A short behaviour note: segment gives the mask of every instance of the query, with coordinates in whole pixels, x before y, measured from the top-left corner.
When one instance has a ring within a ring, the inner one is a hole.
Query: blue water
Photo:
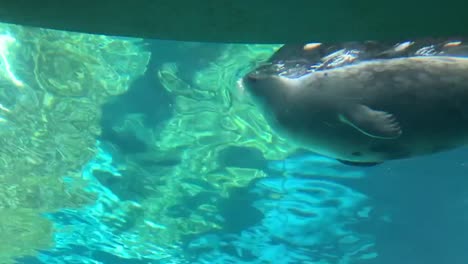
[[[319,156],[300,157],[286,160],[279,166],[276,161],[269,164],[272,168],[269,177],[255,182],[248,191],[255,194],[248,198],[249,202],[261,210],[262,215],[250,216],[255,219],[245,220],[251,212],[244,207],[247,203],[242,194],[234,199],[226,210],[233,211],[227,225],[235,226],[238,221],[251,221],[250,225],[196,238],[191,241],[186,250],[195,256],[186,263],[317,263],[316,256],[338,255],[342,257],[368,254],[379,257],[365,261],[354,261],[349,263],[463,263],[468,257],[466,246],[468,232],[466,207],[468,206],[466,168],[467,150],[460,150],[436,156],[392,163],[380,167],[365,170],[365,177],[346,179],[346,174],[354,176],[355,170],[336,163],[334,168],[343,178],[331,178],[326,173],[312,177],[308,173],[315,174],[323,160]],[[56,238],[71,246],[55,251],[43,251],[38,256],[43,262],[30,258],[21,259],[17,263],[172,263],[123,258],[92,248],[72,245],[77,237]],[[56,214],[51,218],[58,223],[84,227],[76,234],[83,239],[88,239],[96,244],[96,236],[100,236],[103,244],[112,242],[112,234],[98,229],[99,223],[71,211]],[[269,199],[268,192],[281,193],[282,199]],[[326,263],[346,263],[330,257]],[[353,243],[345,243],[343,238],[347,237]],[[287,178],[278,173],[288,172]],[[312,166],[313,171],[307,170],[307,166]],[[313,164],[319,158],[320,164]],[[185,263],[180,260],[173,263]]]
[[[144,193],[119,190],[113,183],[100,180],[97,171],[104,171],[113,175],[119,175],[118,167],[123,161],[114,156],[105,148],[110,141],[126,153],[137,153],[147,150],[147,146],[134,135],[125,135],[113,133],[112,126],[128,113],[144,114],[146,126],[157,126],[171,117],[170,103],[174,100],[154,79],[155,70],[165,61],[177,62],[182,77],[189,79],[199,68],[207,65],[219,55],[222,46],[214,44],[197,46],[190,49],[180,47],[171,42],[153,42],[152,52],[158,55],[151,61],[146,75],[134,83],[129,92],[106,105],[103,110],[103,135],[98,139],[100,151],[93,160],[83,166],[83,177],[88,180],[88,189],[99,194],[95,204],[76,209],[66,209],[42,215],[57,227],[69,227],[67,232],[56,231],[54,248],[38,250],[37,255],[16,259],[17,263],[31,264],[42,263],[128,263],[132,264],[167,263],[248,263],[300,264],[304,263],[429,264],[468,264],[468,149],[460,149],[435,155],[385,163],[375,167],[366,168],[347,166],[333,160],[310,153],[294,155],[284,160],[266,160],[254,149],[232,148],[222,154],[226,166],[261,169],[266,173],[265,177],[255,179],[245,187],[232,189],[230,196],[217,202],[222,220],[222,228],[216,231],[188,236],[172,247],[152,244],[126,244],[121,241],[139,241],[125,230],[125,226],[131,219],[116,211],[109,225],[108,211],[123,200],[139,202],[145,198]],[[204,202],[209,201],[211,193],[197,198]],[[186,201],[185,207],[195,206],[198,200]],[[131,247],[145,248],[145,254],[137,253]],[[155,259],[154,254],[166,253],[165,258]],[[184,207],[173,213],[183,215]]]

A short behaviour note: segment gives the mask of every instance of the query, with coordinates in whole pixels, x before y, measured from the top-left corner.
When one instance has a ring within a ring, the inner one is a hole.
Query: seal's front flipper
[[[398,138],[402,133],[400,126],[396,119],[393,115],[383,111],[374,110],[364,105],[357,105],[347,108],[345,113],[339,114],[339,120],[355,128],[365,135],[376,138],[387,139],[391,139]]]
[[[343,160],[338,159],[336,160],[345,165],[351,166],[366,167],[370,167],[378,165],[384,163],[382,162],[356,162],[344,160]]]

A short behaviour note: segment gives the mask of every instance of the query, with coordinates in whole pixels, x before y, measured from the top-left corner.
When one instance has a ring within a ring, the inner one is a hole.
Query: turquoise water
[[[78,194],[87,202],[78,202],[52,210],[44,209],[37,215],[53,227],[50,238],[52,242],[24,255],[16,254],[13,263],[85,263],[162,263],[247,263],[302,264],[348,263],[391,264],[398,263],[425,264],[440,263],[463,264],[468,262],[468,150],[463,148],[435,155],[388,162],[378,166],[366,168],[348,166],[331,159],[310,153],[291,153],[281,158],[273,158],[275,145],[286,146],[280,139],[262,146],[260,139],[271,137],[254,118],[238,126],[258,132],[256,138],[240,128],[236,138],[227,133],[229,125],[217,126],[218,119],[212,117],[244,113],[240,102],[230,98],[230,104],[212,104],[224,90],[223,85],[233,86],[246,70],[231,63],[221,64],[219,57],[228,56],[238,59],[238,63],[247,63],[248,58],[232,51],[226,56],[228,45],[148,41],[147,50],[152,54],[145,73],[134,80],[127,91],[117,95],[102,105],[102,115],[98,123],[102,131],[95,139],[96,153],[79,166],[79,176],[63,175],[60,179],[64,186],[61,192]],[[204,80],[203,69],[215,67],[214,79]],[[176,124],[182,124],[174,133],[165,126],[179,115]],[[197,90],[193,102],[182,98],[188,89]],[[197,139],[189,144],[177,144],[193,137]],[[203,125],[196,134],[189,129]],[[211,83],[213,91],[202,85]],[[203,157],[197,157],[195,152],[201,152]],[[160,73],[165,68],[169,75]],[[172,71],[175,64],[178,71]]]

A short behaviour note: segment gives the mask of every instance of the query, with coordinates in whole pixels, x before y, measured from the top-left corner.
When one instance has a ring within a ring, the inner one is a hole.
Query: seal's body
[[[352,164],[377,164],[386,160],[397,159],[429,154],[451,149],[468,143],[468,58],[449,56],[413,56],[385,59],[374,59],[308,73],[296,78],[253,71],[243,79],[248,90],[262,107],[266,117],[274,129],[298,144],[312,151]]]

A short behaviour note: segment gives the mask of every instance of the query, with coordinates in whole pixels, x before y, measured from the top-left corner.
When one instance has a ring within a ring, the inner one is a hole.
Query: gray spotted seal
[[[302,147],[312,151],[352,165],[374,165],[389,160],[406,158],[434,153],[462,146],[468,144],[468,58],[453,55],[462,50],[461,43],[451,41],[444,44],[441,49],[421,55],[415,53],[430,46],[425,45],[409,52],[410,42],[386,47],[380,52],[375,52],[370,55],[361,47],[353,58],[341,47],[335,53],[340,51],[339,59],[326,64],[324,55],[315,50],[309,59],[302,53],[295,57],[283,50],[282,58],[289,58],[292,66],[286,67],[288,59],[281,61],[276,53],[273,57],[276,61],[260,67],[246,75],[243,79],[244,86],[263,110],[264,115],[274,129]],[[301,52],[306,51],[306,46],[295,46],[291,50],[296,50],[301,47]],[[316,44],[311,50],[317,49],[321,44]],[[302,64],[299,59],[305,59]],[[330,66],[334,61],[336,66]]]

